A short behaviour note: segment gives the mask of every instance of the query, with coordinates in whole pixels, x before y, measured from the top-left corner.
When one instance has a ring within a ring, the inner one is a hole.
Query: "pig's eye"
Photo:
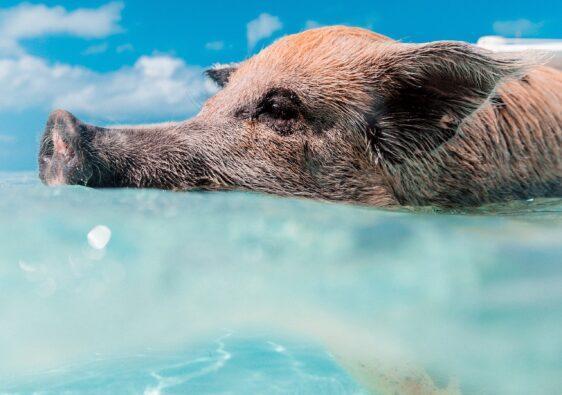
[[[269,100],[264,103],[261,109],[261,114],[264,114],[276,119],[289,120],[297,117],[299,113],[298,108],[293,102],[284,97],[276,97]]]
[[[275,129],[283,133],[287,133],[290,132],[293,121],[299,118],[301,114],[301,109],[302,105],[297,95],[292,91],[281,89],[276,89],[269,92],[263,99],[257,108],[256,114],[256,118],[268,123]]]

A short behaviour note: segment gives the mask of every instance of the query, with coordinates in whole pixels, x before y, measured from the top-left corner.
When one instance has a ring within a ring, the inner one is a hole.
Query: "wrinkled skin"
[[[84,124],[61,109],[51,114],[41,144],[39,157],[40,177],[47,184],[80,184],[92,187],[142,187],[181,190],[250,190],[283,195],[384,206],[396,204],[462,206],[529,197],[562,195],[562,72],[544,67],[532,67],[517,59],[493,54],[459,42],[442,42],[416,45],[399,43],[365,30],[331,26],[286,37],[249,59],[236,65],[211,70],[207,73],[223,89],[205,103],[200,113],[192,119],[179,123],[123,128],[100,128]]]

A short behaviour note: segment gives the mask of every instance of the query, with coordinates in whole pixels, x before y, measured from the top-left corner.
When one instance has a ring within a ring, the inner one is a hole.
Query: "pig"
[[[183,122],[141,126],[105,128],[85,124],[63,109],[51,113],[40,145],[39,170],[41,180],[48,185],[77,184],[95,188],[155,188],[173,190],[240,190],[384,207],[401,205],[420,206],[466,207],[518,199],[562,196],[562,72],[517,55],[493,53],[462,42],[444,41],[419,44],[402,43],[370,31],[352,27],[332,26],[286,36],[244,62],[208,69],[207,74],[221,89],[208,100],[196,116]]]

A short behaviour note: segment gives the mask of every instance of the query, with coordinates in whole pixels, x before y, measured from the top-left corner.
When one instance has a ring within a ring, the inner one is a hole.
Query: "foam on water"
[[[141,190],[94,190],[78,187],[44,188],[33,175],[3,174],[0,183],[0,392],[69,391],[155,393],[218,393],[285,393],[296,388],[298,393],[357,393],[432,389],[481,394],[522,393],[554,393],[562,387],[562,207],[560,200],[539,200],[492,206],[467,213],[438,213],[433,209],[388,211],[240,193],[177,193]]]

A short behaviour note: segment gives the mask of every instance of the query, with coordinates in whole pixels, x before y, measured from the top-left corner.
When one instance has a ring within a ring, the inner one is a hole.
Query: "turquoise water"
[[[424,390],[472,394],[557,394],[562,386],[562,201],[538,200],[457,213],[435,212],[429,209],[389,211],[241,193],[176,193],[146,190],[93,190],[80,187],[45,188],[31,174],[0,174],[0,393],[91,393],[312,394],[419,393]],[[112,232],[104,241],[99,233],[89,233],[101,224]]]

